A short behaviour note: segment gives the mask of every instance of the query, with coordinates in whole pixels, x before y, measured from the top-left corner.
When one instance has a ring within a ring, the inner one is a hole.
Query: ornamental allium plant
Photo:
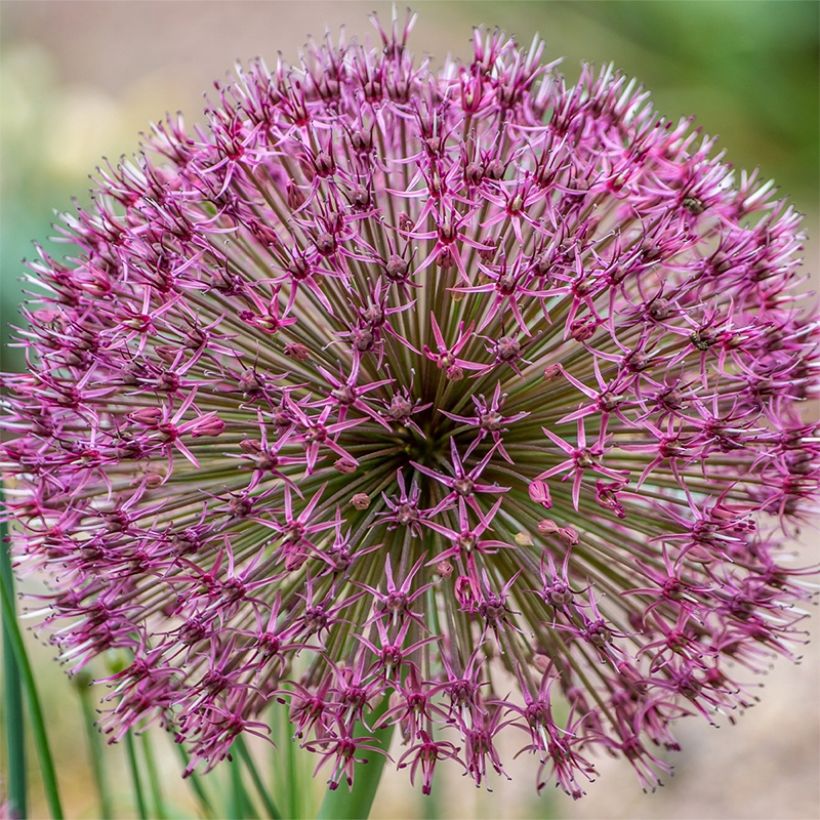
[[[647,92],[608,66],[569,83],[543,57],[540,41],[523,51],[501,33],[475,31],[472,61],[435,69],[406,48],[413,17],[379,30],[377,45],[311,43],[298,66],[252,62],[215,93],[204,128],[186,129],[179,115],[153,126],[139,157],[99,168],[93,207],[63,217],[59,234],[73,248],[62,262],[40,249],[28,278],[36,293],[24,309],[27,373],[5,375],[2,457],[18,572],[43,572],[52,589],[38,604],[52,641],[71,672],[115,651],[129,660],[111,676],[102,727],[110,740],[157,722],[192,752],[191,767],[208,768],[226,756],[240,733],[266,735],[266,708],[286,703],[298,743],[315,753],[332,790],[385,750],[375,739],[379,727],[396,727],[391,760],[428,794],[438,762],[461,767],[479,784],[506,769],[498,738],[507,734],[535,763],[536,781],[581,796],[599,750],[629,759],[644,787],[652,789],[669,770],[662,753],[677,746],[671,723],[686,715],[734,715],[756,700],[756,678],[777,654],[793,658],[808,593],[783,546],[818,495],[818,425],[800,412],[817,385],[817,322],[800,299],[800,216],[755,173],[735,172],[688,119],[673,123],[654,114]]]

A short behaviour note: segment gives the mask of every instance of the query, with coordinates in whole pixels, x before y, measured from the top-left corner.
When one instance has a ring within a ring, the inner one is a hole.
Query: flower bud
[[[196,420],[190,428],[191,434],[194,438],[206,436],[213,437],[219,436],[225,430],[225,423],[213,413]]]
[[[535,502],[547,509],[553,506],[549,487],[545,481],[536,480],[529,483],[528,490],[529,497]]]
[[[351,503],[354,508],[361,511],[367,509],[370,504],[370,498],[367,493],[360,492],[353,495],[351,499]]]
[[[284,349],[285,355],[300,362],[305,362],[309,360],[311,356],[310,350],[302,343],[295,342],[293,343],[288,343]]]

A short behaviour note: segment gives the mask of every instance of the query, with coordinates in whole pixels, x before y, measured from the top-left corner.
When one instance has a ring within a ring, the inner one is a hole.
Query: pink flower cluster
[[[818,326],[800,300],[800,217],[755,174],[735,173],[690,122],[659,119],[645,91],[610,68],[584,69],[574,85],[542,61],[539,41],[523,52],[501,34],[475,32],[473,61],[436,70],[407,51],[410,20],[380,30],[380,46],[310,44],[299,66],[250,64],[216,94],[205,129],[186,130],[179,116],[154,126],[139,157],[99,168],[94,208],[63,217],[61,236],[75,248],[64,261],[40,251],[28,277],[37,294],[24,310],[27,373],[6,374],[1,455],[19,572],[44,572],[52,587],[42,602],[52,641],[73,671],[101,656],[125,658],[111,677],[104,727],[111,739],[157,721],[208,767],[224,757],[240,732],[266,734],[265,709],[286,702],[297,740],[326,764],[330,788],[352,778],[356,762],[380,752],[373,731],[393,724],[400,744],[392,758],[429,792],[437,762],[456,760],[478,784],[505,770],[497,736],[508,733],[537,763],[537,786],[554,783],[576,798],[593,775],[595,750],[625,756],[649,789],[669,770],[662,752],[678,747],[669,726],[680,716],[733,714],[755,701],[756,675],[803,640],[800,603],[810,597],[783,547],[818,493],[818,426],[799,411],[816,386]]]

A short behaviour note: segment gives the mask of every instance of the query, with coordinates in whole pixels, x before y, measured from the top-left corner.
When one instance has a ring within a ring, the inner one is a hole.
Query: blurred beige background
[[[47,237],[53,209],[68,208],[71,194],[86,200],[87,176],[103,154],[114,158],[137,148],[139,131],[166,111],[184,110],[190,123],[197,120],[212,79],[223,79],[235,59],[260,55],[272,61],[280,50],[291,60],[306,37],[345,24],[350,36],[370,33],[367,14],[375,8],[388,19],[391,6],[380,2],[44,2],[0,2],[0,314],[6,339],[19,297],[20,258],[30,253],[30,239]],[[611,61],[652,88],[658,110],[672,117],[694,112],[707,132],[719,134],[730,159],[741,168],[760,164],[764,175],[774,177],[807,215],[807,270],[818,272],[818,6],[816,2],[613,2],[414,2],[421,16],[412,40],[417,53],[467,55],[472,25],[499,25],[527,44],[537,30],[547,41],[549,58],[565,55],[564,71],[574,78],[582,59],[597,63]],[[643,795],[628,766],[600,760],[601,778],[577,804],[557,793],[536,799],[530,762],[522,758],[510,769],[514,781],[496,781],[493,793],[475,789],[453,769],[438,781],[435,801],[425,800],[407,785],[405,774],[387,773],[372,813],[377,818],[733,818],[820,818],[820,656],[815,642],[800,667],[781,661],[765,681],[761,702],[734,726],[715,730],[693,719],[678,725],[684,751],[674,756],[677,776],[658,794]],[[95,806],[76,695],[43,648],[32,641],[48,718],[54,729],[55,750],[68,817],[94,817]],[[162,737],[155,739],[165,791],[178,816],[190,816],[194,809],[177,777],[177,760]],[[134,814],[120,749],[115,749],[115,797],[120,817]],[[33,794],[34,817],[44,815],[40,794]],[[5,368],[20,365],[13,353],[5,352]],[[804,557],[817,535],[803,536]]]

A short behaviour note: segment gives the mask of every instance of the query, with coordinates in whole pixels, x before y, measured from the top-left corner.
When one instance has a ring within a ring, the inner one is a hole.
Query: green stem
[[[85,727],[91,766],[99,800],[99,813],[101,818],[107,819],[113,817],[113,804],[106,774],[102,742],[96,724],[95,715],[90,695],[91,691],[91,679],[87,674],[81,673],[75,681],[81,705]]]
[[[230,786],[228,810],[228,817],[232,820],[242,820],[247,817],[255,817],[250,800],[245,791],[238,756],[238,749],[235,742],[228,765],[230,776]]]
[[[274,704],[270,720],[273,743],[270,748],[271,774],[273,785],[273,792],[282,802],[285,817],[291,819],[315,814],[314,810],[306,808],[310,803],[310,789],[303,789],[301,782],[301,768],[296,756],[297,745],[293,738],[293,733],[286,705]]]
[[[55,820],[62,820],[63,814],[59,794],[57,778],[49,746],[45,722],[32,668],[26,653],[25,647],[16,616],[13,592],[4,574],[0,572],[0,590],[4,627],[4,636],[14,654],[20,681],[27,700],[30,716],[33,739],[40,763],[43,786],[50,813]]]
[[[366,764],[356,764],[353,786],[348,790],[342,786],[326,794],[316,820],[363,820],[368,817],[377,791],[387,757],[394,728],[392,724],[372,733],[374,740],[372,744],[381,748],[384,754],[372,754]],[[371,723],[376,723],[383,713],[387,710],[389,703],[389,694],[371,716]],[[366,732],[364,727],[358,728]]]
[[[438,820],[442,817],[441,806],[441,789],[433,788],[428,796],[418,791],[419,803],[419,815],[426,820]]]
[[[158,820],[164,820],[165,816],[164,804],[159,779],[156,768],[150,737],[147,732],[142,738],[144,755],[153,805],[154,815]]]
[[[20,672],[12,644],[11,628],[6,622],[6,613],[4,607],[2,620],[3,650],[3,678],[4,686],[3,703],[5,719],[7,763],[7,789],[8,811],[10,817],[25,817],[27,813],[26,790],[25,733]],[[13,576],[7,540],[7,528],[4,520],[0,520],[0,572],[4,586],[13,592]],[[0,486],[0,503],[3,498]],[[16,612],[12,613],[16,622]]]
[[[241,820],[244,816],[243,808],[241,775],[239,768],[238,760],[235,759],[229,762],[230,783],[231,785],[229,796],[228,813],[229,820]]]
[[[269,817],[273,820],[281,820],[282,815],[265,786],[259,774],[252,757],[244,741],[240,735],[234,743],[234,748],[237,750],[249,773],[259,796]]]
[[[287,804],[286,809],[288,818],[297,818],[301,816],[299,802],[301,793],[300,782],[300,773],[296,758],[296,743],[292,736],[290,720],[287,713],[283,708],[284,735],[283,746],[286,755],[285,770],[287,781],[287,787],[285,791]]]
[[[148,816],[147,806],[143,790],[132,732],[128,731],[125,736],[125,744],[130,773],[136,801],[138,813],[140,820],[147,820]]]
[[[214,817],[214,811],[209,797],[203,786],[201,781],[197,774],[193,772],[185,778],[195,796],[202,812],[207,817]],[[173,745],[176,749],[185,769],[189,766],[190,759],[183,745],[172,740]]]

